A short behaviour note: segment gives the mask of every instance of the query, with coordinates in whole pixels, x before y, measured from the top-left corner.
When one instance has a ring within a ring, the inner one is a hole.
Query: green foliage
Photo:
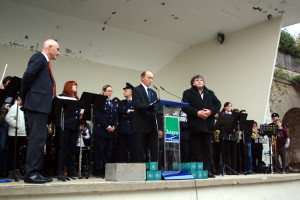
[[[274,74],[275,78],[276,77],[290,81],[291,80],[291,76],[287,73],[285,72],[281,69],[275,69]]]
[[[292,78],[291,79],[292,84],[297,91],[300,92],[300,75],[296,75],[298,76],[295,76]]]
[[[295,61],[294,59],[295,63],[300,64],[300,59],[299,58],[295,58]]]
[[[300,32],[296,38],[296,55],[297,53],[296,57],[300,58]],[[299,62],[300,64],[300,61]]]
[[[293,83],[297,83],[296,82],[300,83],[300,75],[298,75],[293,77],[289,80]]]
[[[279,46],[278,50],[284,53],[289,55],[296,56],[297,54],[296,46],[296,42],[293,36],[288,32],[285,29],[281,31]]]

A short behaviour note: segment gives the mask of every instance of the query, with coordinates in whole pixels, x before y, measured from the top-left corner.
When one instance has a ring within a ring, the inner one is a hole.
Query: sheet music
[[[76,101],[78,100],[74,97],[58,96],[55,97],[59,99],[68,100]]]

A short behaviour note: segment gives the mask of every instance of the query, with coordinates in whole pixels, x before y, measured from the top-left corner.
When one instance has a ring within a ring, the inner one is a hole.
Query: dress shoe
[[[42,184],[47,182],[47,180],[39,175],[40,174],[36,174],[34,175],[33,175],[29,177],[25,177],[24,180],[25,183],[31,183],[38,184]]]
[[[251,174],[255,175],[255,173],[251,170],[250,169],[247,173],[247,174]]]
[[[40,174],[39,173],[39,177],[43,179],[47,182],[52,182],[54,180],[51,178],[52,177],[46,178]]]
[[[208,178],[215,178],[215,175],[210,172],[208,174]]]

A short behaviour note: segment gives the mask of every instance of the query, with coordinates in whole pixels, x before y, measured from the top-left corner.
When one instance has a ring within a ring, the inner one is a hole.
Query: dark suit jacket
[[[183,111],[187,114],[188,118],[188,125],[190,133],[195,133],[202,132],[213,133],[214,129],[215,119],[215,114],[218,113],[221,107],[221,104],[217,97],[215,96],[214,92],[210,90],[205,87],[203,88],[204,96],[203,101],[196,87],[192,87],[184,91],[182,101],[186,103],[190,103],[188,108],[182,108]],[[212,115],[210,116],[205,120],[201,118],[197,117],[197,113],[200,109],[201,110],[205,108],[208,109],[212,111]]]
[[[99,113],[99,111],[95,111],[95,123],[94,132],[95,136],[100,136],[109,138],[113,138],[115,133],[108,132],[106,129],[109,125],[114,127],[117,128],[118,119],[118,115],[116,103],[112,101],[111,100],[111,105],[108,104],[108,102],[106,102],[103,108]]]
[[[118,106],[118,110],[119,118],[118,123],[119,121],[118,129],[118,133],[121,134],[133,134],[132,128],[133,122],[133,112],[131,112],[127,113],[128,109],[133,109],[133,104],[132,100],[129,104],[128,100],[125,99],[125,100],[120,101],[119,105]]]
[[[48,114],[51,110],[53,93],[53,83],[47,61],[44,55],[40,52],[35,54],[31,57],[29,61],[28,66],[23,76],[21,84],[20,96],[24,103],[24,108],[29,110]]]
[[[149,102],[148,96],[142,84],[141,84],[133,89],[133,102],[135,113],[134,111],[133,126],[133,131],[136,132],[143,132],[148,133],[152,131],[157,129],[156,127],[155,112],[152,112],[146,111],[146,108],[152,103],[157,100],[157,95],[155,91],[151,89],[151,102]]]

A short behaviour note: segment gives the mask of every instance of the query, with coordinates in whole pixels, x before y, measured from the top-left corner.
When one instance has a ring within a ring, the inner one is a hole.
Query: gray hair
[[[191,80],[190,82],[191,86],[193,86],[195,79],[200,78],[202,78],[204,85],[205,85],[204,77],[203,76],[198,74],[199,75],[194,75]]]

